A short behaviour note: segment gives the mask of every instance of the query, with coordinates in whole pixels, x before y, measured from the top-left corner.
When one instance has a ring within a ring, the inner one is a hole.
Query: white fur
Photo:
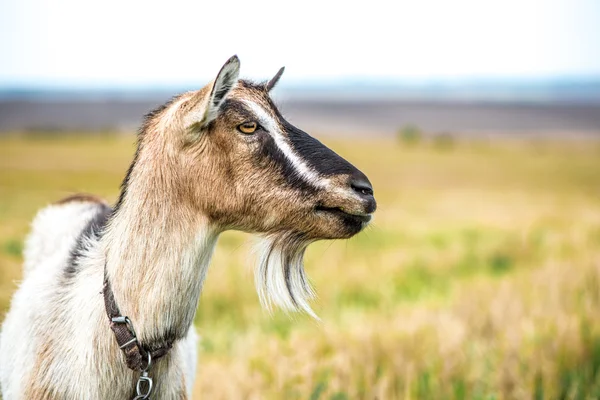
[[[305,274],[303,266],[303,253],[310,242],[299,242],[277,235],[272,235],[264,238],[258,248],[259,260],[255,274],[255,283],[261,304],[270,312],[273,304],[287,311],[303,310],[314,318],[318,320],[318,316],[314,313],[309,304],[309,300],[314,298],[315,294]],[[290,277],[289,281],[290,285],[289,290],[286,283],[285,268],[289,268]],[[288,265],[286,259],[288,255],[291,259]]]
[[[26,372],[34,362],[37,345],[37,340],[35,319],[47,309],[47,299],[55,278],[59,274],[78,235],[88,221],[97,212],[96,205],[89,203],[68,203],[64,205],[53,205],[41,210],[32,223],[32,232],[26,242],[25,251],[24,274],[25,280],[15,294],[12,301],[11,308],[5,319],[0,339],[0,385],[5,399],[14,399],[22,391],[21,384],[26,378]],[[20,340],[26,336],[29,340]]]
[[[308,183],[318,188],[325,189],[331,193],[336,193],[345,197],[351,197],[361,201],[360,196],[350,188],[343,188],[338,185],[333,184],[330,179],[321,176],[315,171],[297,154],[293,150],[286,137],[281,131],[278,123],[259,105],[254,102],[248,100],[244,100],[244,104],[248,106],[256,116],[261,124],[273,138],[277,146],[284,155],[291,163],[302,178]]]
[[[34,268],[42,263],[50,256],[57,254],[66,254],[69,252],[80,232],[86,224],[97,212],[98,204],[87,202],[72,202],[61,205],[52,205],[40,210],[34,219],[31,229],[32,233],[26,240],[24,251],[24,277],[26,277]]]
[[[76,278],[72,282],[65,284],[64,270],[77,237],[85,225],[100,209],[101,205],[89,202],[73,202],[62,205],[52,205],[40,211],[33,224],[25,251],[26,276],[13,298],[10,310],[3,324],[0,339],[0,386],[4,400],[23,400],[40,350],[50,344],[51,357],[39,369],[35,378],[42,387],[54,387],[51,397],[61,399],[125,399],[132,391],[139,374],[127,368],[118,349],[104,309],[102,290],[104,270],[104,256],[101,242],[90,242]],[[190,397],[195,375],[197,355],[197,336],[192,325],[184,340],[177,341],[167,356],[169,363],[159,362],[151,373],[160,373],[160,377],[154,376],[156,386],[153,399],[178,399],[176,392],[184,379],[187,393]]]
[[[252,111],[258,119],[260,124],[264,127],[273,138],[278,147],[289,161],[290,161],[298,173],[309,183],[320,188],[325,188],[331,185],[328,179],[321,177],[299,156],[295,153],[280,130],[279,126],[275,120],[259,105],[254,102],[247,100],[243,101]]]

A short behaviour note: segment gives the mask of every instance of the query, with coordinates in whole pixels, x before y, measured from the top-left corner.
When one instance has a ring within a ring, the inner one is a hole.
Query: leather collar
[[[171,348],[173,344],[172,340],[166,342],[166,346],[155,348],[154,349],[150,346],[141,344],[138,340],[132,323],[127,316],[122,316],[116,303],[111,286],[105,270],[104,279],[103,294],[106,312],[110,322],[110,328],[114,333],[119,347],[124,353],[127,367],[135,371],[142,371],[147,368],[150,357],[153,362],[166,355]]]

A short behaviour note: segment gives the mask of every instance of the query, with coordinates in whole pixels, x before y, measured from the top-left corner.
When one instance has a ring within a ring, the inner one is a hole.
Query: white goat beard
[[[303,262],[304,254],[307,247],[311,242],[298,235],[289,233],[282,233],[264,237],[259,246],[258,251],[259,255],[258,264],[255,271],[255,283],[259,298],[264,308],[271,312],[274,305],[286,311],[304,311],[314,318],[319,319],[309,305],[309,300],[314,298],[315,294],[305,274]]]

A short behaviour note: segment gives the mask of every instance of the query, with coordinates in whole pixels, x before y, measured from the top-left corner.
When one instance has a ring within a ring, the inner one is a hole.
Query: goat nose
[[[352,189],[363,197],[373,196],[373,189],[371,184],[367,178],[361,173],[350,177],[349,184]]]
[[[366,213],[372,213],[376,210],[377,206],[375,199],[373,195],[373,189],[371,184],[364,174],[360,173],[353,176],[352,175],[349,181],[349,184],[353,191],[357,193],[365,201],[364,205]]]
[[[369,181],[365,178],[360,177],[358,178],[352,178],[350,182],[350,185],[353,190],[363,196],[373,196],[373,190],[372,186]]]

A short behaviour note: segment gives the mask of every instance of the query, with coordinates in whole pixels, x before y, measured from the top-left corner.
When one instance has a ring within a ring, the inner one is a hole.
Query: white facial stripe
[[[284,136],[281,132],[278,124],[262,107],[252,101],[244,100],[244,102],[258,118],[259,122],[269,133],[273,138],[278,147],[290,162],[301,177],[314,186],[323,188],[331,185],[329,179],[320,177],[314,170],[308,166],[304,160],[295,153]]]

